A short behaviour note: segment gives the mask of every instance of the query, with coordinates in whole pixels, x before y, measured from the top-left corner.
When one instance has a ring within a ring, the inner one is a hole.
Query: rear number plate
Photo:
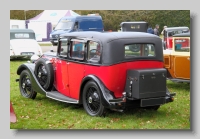
[[[35,53],[31,52],[22,52],[21,55],[33,55]]]

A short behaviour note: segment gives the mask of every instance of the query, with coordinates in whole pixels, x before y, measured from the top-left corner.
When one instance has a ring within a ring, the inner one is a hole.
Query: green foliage
[[[112,111],[108,111],[105,117],[92,117],[86,114],[84,110],[82,105],[70,104],[53,100],[42,95],[38,93],[38,94],[34,100],[25,98],[20,95],[19,87],[19,83],[14,80],[20,77],[16,73],[17,69],[21,64],[27,61],[18,61],[10,61],[10,99],[17,117],[17,123],[10,123],[10,129],[191,129],[190,122],[190,84],[182,83],[174,83],[167,80],[167,86],[170,92],[176,92],[176,94],[174,102],[166,104],[162,106],[156,111],[147,110],[141,109],[134,109],[128,110],[123,113]]]
[[[164,25],[171,26],[186,26],[190,27],[190,11],[188,10],[74,10],[74,12],[76,12],[81,15],[84,15],[97,13],[102,16],[104,25],[104,29],[105,31],[110,30],[116,31],[120,28],[120,24],[121,22],[130,21],[144,21],[148,22],[150,26],[154,27],[157,24],[161,25],[159,31],[161,32]],[[10,13],[10,19],[19,19],[23,20],[25,19],[25,15],[24,10],[11,10]],[[26,19],[29,19],[34,17],[43,11],[44,10],[28,10],[30,11],[26,11]]]

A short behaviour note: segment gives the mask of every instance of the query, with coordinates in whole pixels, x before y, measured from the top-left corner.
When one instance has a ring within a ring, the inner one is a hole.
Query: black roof
[[[26,32],[29,33],[33,33],[35,32],[31,29],[10,29],[10,32],[24,32],[22,33]]]
[[[102,51],[101,64],[106,65],[116,64],[119,63],[127,61],[131,61],[140,59],[141,60],[150,60],[163,61],[163,51],[161,38],[156,35],[147,33],[145,32],[106,32],[88,31],[84,31],[80,32],[73,32],[60,35],[61,38],[65,38],[65,37],[70,39],[75,38],[89,40],[94,40],[98,42],[102,47]],[[155,45],[155,49],[156,55],[153,57],[139,57],[125,58],[124,47],[125,45],[134,44],[138,44],[136,43],[153,44]]]
[[[174,37],[190,37],[190,32],[186,33],[176,34],[172,36]]]
[[[157,38],[161,39],[159,37],[153,34],[151,34],[144,32],[105,32],[89,31],[84,31],[82,32],[72,32],[64,34],[61,34],[60,37],[70,36],[80,38],[92,38],[96,39],[95,38],[103,42],[108,42],[119,39],[125,39],[142,38],[148,38],[155,39],[153,38],[159,39]]]
[[[189,28],[185,26],[181,27],[169,27],[165,28],[166,31],[170,31],[179,30],[189,30]]]

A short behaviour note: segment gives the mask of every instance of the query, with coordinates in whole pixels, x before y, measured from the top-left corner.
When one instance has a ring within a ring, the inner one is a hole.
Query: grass
[[[52,46],[52,44],[50,43],[39,43],[40,46]]]
[[[166,104],[162,106],[156,111],[146,110],[142,109],[138,109],[128,110],[123,113],[111,111],[108,111],[105,117],[92,117],[86,114],[84,110],[82,105],[70,104],[65,103],[56,101],[46,97],[38,93],[35,100],[23,98],[20,94],[18,83],[14,80],[20,77],[16,73],[16,72],[19,65],[27,61],[10,61],[10,99],[17,117],[17,123],[10,123],[10,129],[190,129],[190,84],[184,83],[174,83],[170,81],[167,81],[167,85],[171,93],[172,92],[176,92],[175,101],[171,103]]]

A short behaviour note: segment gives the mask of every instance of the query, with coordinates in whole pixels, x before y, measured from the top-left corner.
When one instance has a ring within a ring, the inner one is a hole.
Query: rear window
[[[140,57],[150,57],[155,56],[155,50],[154,52],[155,47],[154,44],[127,44],[129,45],[125,45],[125,58]]]
[[[19,32],[21,33],[10,33],[10,39],[35,39],[35,33],[23,33]]]

